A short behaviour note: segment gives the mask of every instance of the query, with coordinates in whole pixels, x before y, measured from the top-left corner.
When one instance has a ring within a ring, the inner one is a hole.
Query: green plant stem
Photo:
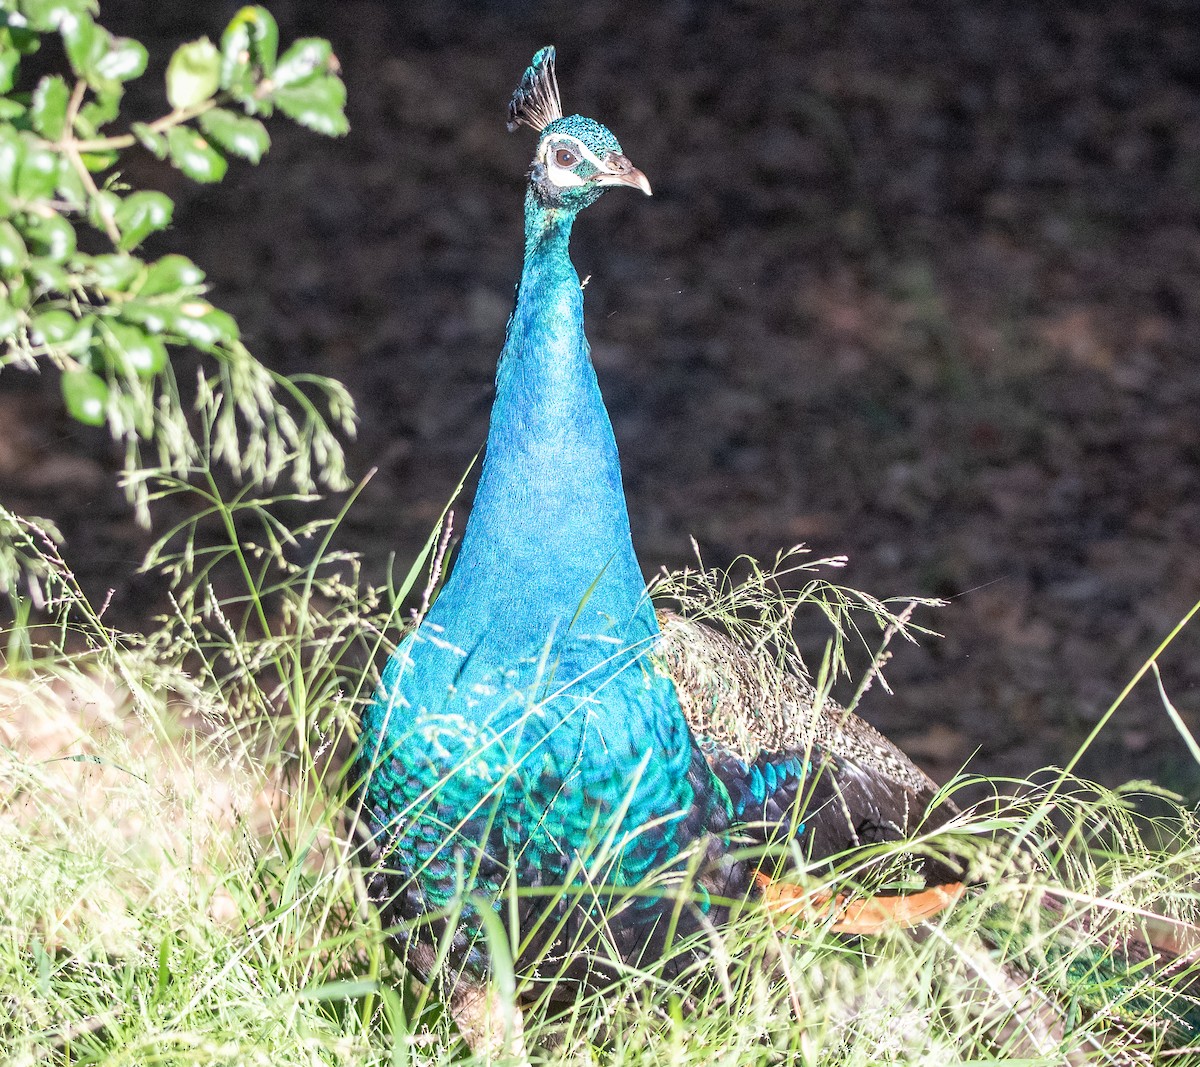
[[[61,151],[68,151],[72,146],[76,152],[93,152],[116,151],[131,147],[140,143],[134,134],[126,134],[88,140],[76,140],[64,132],[64,137],[58,142],[49,142],[51,147]],[[163,133],[173,127],[187,122],[215,108],[225,101],[223,97],[213,97],[187,108],[176,109],[146,125],[152,133]]]
[[[1054,781],[1046,791],[1038,809],[1030,813],[1023,827],[1015,834],[1009,847],[1004,862],[1010,863],[1022,847],[1022,843],[1037,821],[1050,806],[1086,752],[1105,728],[1132,691],[1148,672],[1157,667],[1158,660],[1192,619],[1200,612],[1200,601],[1197,601],[1172,629],[1144,662],[1101,716],[1077,750],[1058,773]]]
[[[1064,767],[1051,793],[1055,791],[1073,771],[1084,754],[1143,677],[1155,666],[1162,655],[1187,625],[1200,611],[1200,601],[1197,601],[1178,623],[1173,628],[1141,666],[1098,721],[1075,753]]]
[[[111,206],[100,198],[99,191],[90,172],[82,160],[80,142],[76,141],[72,133],[77,116],[87,89],[86,83],[82,80],[76,82],[70,99],[65,118],[62,137],[57,145],[51,142],[51,146],[65,154],[91,197],[95,202],[106,233],[114,246],[119,246],[120,234],[116,226]]]

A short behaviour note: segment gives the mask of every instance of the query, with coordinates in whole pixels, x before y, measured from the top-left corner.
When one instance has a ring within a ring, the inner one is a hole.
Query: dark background
[[[522,181],[535,138],[504,133],[504,105],[535,48],[555,42],[565,107],[603,120],[655,185],[654,199],[613,192],[580,221],[574,242],[595,358],[622,452],[635,540],[647,572],[689,561],[693,535],[711,564],[807,542],[817,554],[849,554],[842,580],[878,595],[945,595],[952,605],[923,619],[947,636],[898,651],[889,673],[896,696],[872,691],[864,712],[939,777],[960,767],[1013,775],[1067,759],[1120,688],[1200,593],[1200,7],[1187,0],[1108,4],[942,2],[405,4],[272,2],[284,40],[315,33],[332,39],[349,91],[350,136],[336,143],[276,122],[273,149],[259,169],[235,162],[224,185],[201,189],[145,158],[128,172],[177,198],[175,225],[150,251],[184,251],[208,271],[216,302],[236,315],[254,352],[278,369],[334,374],[352,389],[363,416],[351,473],[380,468],[352,513],[345,537],[379,576],[391,551],[408,564],[485,435],[494,366],[520,265]],[[68,557],[98,599],[112,587],[114,618],[136,628],[163,592],[154,579],[132,574],[146,543],[113,485],[116,449],[59,415],[56,383],[8,373],[0,384],[0,491],[12,507],[57,519],[68,535]],[[1142,774],[1195,794],[1199,779],[1150,682],[1141,685],[1083,764],[1110,783]],[[104,1],[100,21],[147,44],[160,62],[130,101],[139,118],[162,113],[161,68],[176,43],[221,29],[238,4]],[[1200,720],[1200,623],[1165,655],[1167,689],[1189,722]]]

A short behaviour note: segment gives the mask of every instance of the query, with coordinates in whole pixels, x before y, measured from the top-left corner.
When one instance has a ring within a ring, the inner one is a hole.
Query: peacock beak
[[[645,174],[634,166],[624,155],[613,152],[607,155],[604,160],[604,169],[598,171],[590,180],[599,185],[606,186],[625,185],[639,189],[647,195],[652,195],[651,185]]]

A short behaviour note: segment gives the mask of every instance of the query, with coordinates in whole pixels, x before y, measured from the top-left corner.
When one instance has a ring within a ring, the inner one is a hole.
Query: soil
[[[960,768],[1016,776],[1069,759],[1100,714],[1200,595],[1200,18],[1190,0],[1133,3],[875,2],[468,3],[298,2],[271,3],[285,39],[315,33],[332,39],[349,89],[350,136],[335,142],[274,122],[272,151],[258,169],[236,163],[222,186],[201,189],[145,158],[129,174],[176,197],[175,225],[149,251],[184,251],[208,271],[217,303],[236,315],[256,355],[279,369],[336,375],[354,392],[363,422],[350,454],[355,478],[378,466],[344,533],[375,574],[414,555],[485,436],[494,369],[521,257],[521,192],[533,136],[504,133],[504,105],[534,49],[555,42],[565,106],[604,120],[655,185],[654,199],[613,192],[581,220],[574,240],[596,363],[621,449],[635,541],[648,573],[692,560],[692,536],[710,565],[806,542],[817,555],[848,554],[841,580],[880,596],[922,593],[951,601],[922,620],[946,636],[898,649],[887,671],[895,695],[873,688],[862,711],[940,779]],[[134,569],[147,542],[113,484],[119,457],[103,436],[71,425],[58,411],[55,383],[7,373],[0,383],[0,491],[9,505],[59,521],[83,584],[134,628],[163,590]],[[1150,679],[1138,687],[1082,761],[1083,770],[1110,783],[1143,775],[1196,796],[1200,778]],[[105,0],[103,24],[143,40],[163,61],[177,42],[218,31],[238,5]],[[1162,656],[1164,689],[1193,729],[1200,718],[1200,631],[1194,623]],[[130,103],[145,118],[160,113],[159,79],[152,74]],[[802,636],[819,656],[820,626]]]

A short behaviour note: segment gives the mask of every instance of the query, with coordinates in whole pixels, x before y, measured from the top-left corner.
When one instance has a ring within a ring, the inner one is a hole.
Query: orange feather
[[[755,879],[770,913],[786,916],[801,916],[816,920],[834,919],[830,929],[838,933],[860,935],[878,934],[889,926],[910,927],[937,914],[956,903],[967,888],[962,882],[943,884],[912,894],[881,894],[851,901],[844,893],[835,895],[822,891],[811,891],[789,882],[773,880],[760,871]]]

